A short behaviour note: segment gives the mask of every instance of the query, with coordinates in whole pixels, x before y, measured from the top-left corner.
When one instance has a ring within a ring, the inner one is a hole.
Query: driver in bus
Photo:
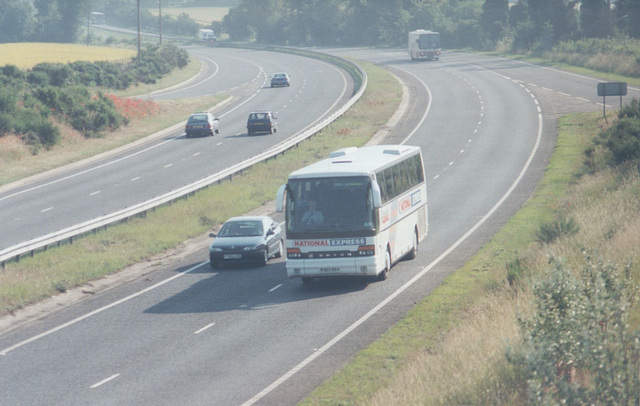
[[[323,215],[321,211],[317,210],[317,204],[315,200],[309,200],[309,207],[307,211],[305,211],[302,217],[302,224],[307,225],[321,224],[324,220]]]

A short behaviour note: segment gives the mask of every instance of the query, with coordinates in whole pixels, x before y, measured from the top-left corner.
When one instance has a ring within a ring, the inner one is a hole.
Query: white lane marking
[[[169,91],[163,92],[161,91],[152,93],[152,95],[166,95],[190,89],[195,87],[202,86],[202,83],[212,78],[218,74],[219,68],[218,64],[209,58],[200,56],[201,58],[206,60],[212,63],[215,69],[210,75],[189,86],[185,87],[181,87],[177,89]]]
[[[215,323],[211,323],[194,332],[194,334],[198,334],[205,331],[206,330],[210,328],[215,325]]]
[[[268,292],[272,292],[283,286],[283,284],[280,284],[270,289]]]
[[[193,157],[197,156],[201,154],[202,153],[198,152],[194,154],[193,153]]]
[[[538,129],[536,141],[530,153],[529,157],[511,186],[489,211],[472,227],[459,239],[431,263],[380,303],[351,325],[323,346],[252,398],[242,405],[247,406],[253,405],[286,381],[292,376],[324,353],[346,336],[374,315],[387,304],[407,289],[422,277],[456,249],[491,217],[513,192],[522,180],[532,162],[534,157],[537,152],[541,141],[543,125],[543,118],[541,113],[538,113]]]
[[[164,168],[168,168],[174,165],[172,164],[168,164],[164,166]]]
[[[90,196],[93,196],[101,193],[101,191],[97,191],[90,193]]]
[[[428,95],[428,104],[424,114],[413,130],[409,133],[405,139],[400,142],[401,145],[405,144],[418,130],[426,119],[431,107],[433,99],[432,94],[429,87],[427,86],[425,82],[420,79],[414,74],[404,69],[394,66],[394,68],[400,70],[409,75],[413,76],[416,80],[422,84]]]
[[[139,180],[141,177],[135,177],[131,179],[132,182],[135,181]]]
[[[92,311],[86,314],[42,333],[20,342],[12,346],[0,351],[0,355],[3,356],[12,351],[25,345],[40,339],[93,316],[118,305],[128,301],[150,291],[181,277],[192,272],[197,269],[209,263],[209,261],[205,261],[171,277],[164,280],[112,303]]]
[[[53,207],[51,207],[41,210],[41,213],[43,213],[53,210]]]
[[[98,387],[120,376],[120,373],[117,373],[105,379],[90,386],[91,389],[97,388]]]
[[[84,170],[65,177],[20,191],[6,196],[1,198],[0,197],[0,201],[4,200],[29,192],[59,183],[88,173],[117,163],[144,153],[170,142],[179,137],[174,137],[144,149],[131,154],[112,161],[106,162],[103,164]]]

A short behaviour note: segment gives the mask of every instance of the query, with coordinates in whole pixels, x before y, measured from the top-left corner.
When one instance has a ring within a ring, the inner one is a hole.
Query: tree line
[[[440,1],[414,0],[241,0],[240,4],[231,10],[223,20],[222,29],[235,41],[254,40],[260,42],[299,45],[334,46],[373,45],[399,46],[405,44],[407,31],[422,28],[440,32],[447,45],[453,47],[473,47],[479,49],[492,49],[502,40],[512,41],[514,48],[531,49],[535,47],[546,48],[558,42],[583,38],[603,38],[620,35],[640,39],[640,0],[584,0],[580,1],[558,0],[518,0],[517,4],[505,0],[444,0]]]
[[[216,30],[227,33],[232,41],[255,41],[263,43],[314,46],[404,46],[407,31],[422,28],[440,32],[446,47],[469,47],[489,50],[506,43],[511,50],[548,49],[559,42],[588,38],[606,38],[623,36],[640,39],[640,0],[519,0],[515,3],[505,0],[234,0],[229,3],[234,6],[220,24],[212,24]],[[137,25],[137,2],[132,0],[0,0],[0,42],[75,42],[91,11],[103,11],[109,23],[131,27]],[[200,26],[185,14],[175,18],[163,15],[162,27],[168,33],[193,36]],[[159,0],[140,0],[142,28],[153,31],[158,27],[157,16],[153,16],[147,9],[160,7]],[[202,1],[191,0],[182,4],[197,5],[223,5],[223,1]]]

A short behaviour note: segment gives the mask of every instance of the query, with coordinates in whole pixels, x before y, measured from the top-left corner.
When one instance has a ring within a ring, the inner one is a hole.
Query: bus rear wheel
[[[406,258],[406,259],[411,260],[416,258],[418,249],[418,240],[417,233],[418,232],[414,231],[413,236],[412,246],[411,250],[407,253]]]
[[[386,253],[385,254],[385,267],[382,272],[378,275],[377,280],[379,281],[383,281],[387,279],[388,275],[388,271],[390,270],[391,266],[391,259],[389,250],[387,249]]]

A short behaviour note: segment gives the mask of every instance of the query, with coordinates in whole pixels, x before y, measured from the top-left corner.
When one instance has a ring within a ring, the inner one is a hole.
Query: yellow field
[[[136,56],[136,50],[130,49],[123,49],[108,47],[89,46],[77,44],[30,43],[12,43],[8,44],[0,44],[0,66],[4,66],[8,64],[15,65],[22,69],[28,69],[41,62],[64,63],[79,61],[111,61]]]
[[[198,23],[204,25],[208,25],[215,21],[220,21],[229,13],[229,8],[225,7],[197,7],[171,8],[167,7],[168,8],[162,8],[163,15],[175,17],[183,13],[187,14],[192,19]],[[154,15],[158,15],[158,8],[149,8],[148,10]]]

